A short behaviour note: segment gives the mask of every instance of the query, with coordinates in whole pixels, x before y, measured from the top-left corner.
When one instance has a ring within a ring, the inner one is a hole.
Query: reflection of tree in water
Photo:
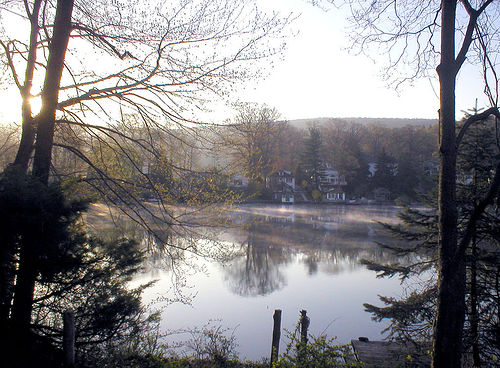
[[[312,276],[318,272],[318,265],[321,259],[315,252],[310,252],[312,253],[308,253],[307,257],[304,260],[308,273],[308,275]]]
[[[378,226],[372,219],[392,219],[393,209],[383,211],[378,208],[351,208],[347,209],[343,206],[325,206],[311,211],[307,208],[294,209],[290,207],[267,210],[257,215],[247,211],[243,216],[240,212],[236,217],[238,224],[243,224],[243,228],[233,229],[224,228],[227,236],[227,242],[223,240],[221,230],[216,228],[206,228],[186,229],[174,227],[168,228],[154,228],[154,232],[145,232],[136,228],[133,223],[126,223],[119,235],[131,236],[140,239],[149,256],[144,264],[145,272],[159,277],[158,270],[169,271],[173,284],[184,285],[190,274],[203,271],[204,261],[199,262],[195,255],[210,259],[228,258],[234,250],[227,249],[224,244],[235,243],[241,244],[230,264],[224,268],[225,277],[230,289],[238,295],[247,296],[267,295],[286,286],[287,281],[284,270],[292,261],[303,263],[309,276],[319,273],[336,274],[354,271],[363,267],[360,263],[360,259],[369,259],[384,263],[402,262],[391,253],[384,252],[375,245],[375,241],[385,241],[379,232],[371,230]],[[235,241],[236,237],[245,241]],[[100,232],[104,231],[101,225]],[[170,246],[164,247],[167,242]]]
[[[231,250],[222,242],[216,238],[221,232],[214,227],[194,227],[174,225],[169,226],[163,225],[157,226],[153,219],[149,223],[149,228],[145,229],[132,219],[115,213],[94,210],[87,218],[91,230],[100,237],[107,240],[111,240],[123,237],[136,239],[146,253],[142,266],[142,274],[148,275],[153,278],[163,278],[168,277],[172,280],[170,284],[172,291],[184,301],[186,294],[182,289],[186,286],[190,286],[188,280],[190,276],[200,272],[205,272],[205,267],[203,259],[210,260],[224,260],[231,256]]]
[[[329,274],[339,274],[347,272],[351,272],[364,267],[361,263],[362,260],[375,260],[393,264],[395,263],[408,264],[414,261],[406,257],[399,257],[390,252],[382,250],[379,248],[364,249],[356,248],[338,248],[334,249],[312,249],[308,250],[307,254],[303,261],[310,275],[320,271]]]
[[[304,264],[309,276],[313,275],[319,272],[330,274],[337,274],[354,271],[366,267],[361,264],[362,259],[376,260],[387,263],[406,263],[410,260],[405,260],[379,248],[374,241],[381,239],[380,235],[374,236],[367,234],[366,222],[361,225],[361,231],[354,231],[353,227],[346,228],[334,231],[327,227],[317,226],[317,223],[299,221],[291,222],[269,217],[252,220],[246,228],[247,238],[241,245],[241,252],[224,270],[229,287],[234,293],[244,296],[265,295],[280,289],[286,285],[286,280],[283,271],[286,265],[295,259]],[[348,236],[344,237],[348,231],[352,231]]]
[[[250,224],[248,231],[248,238],[241,246],[241,255],[234,258],[230,265],[225,268],[226,278],[229,284],[229,288],[235,293],[242,296],[249,296],[266,295],[282,288],[286,285],[286,280],[280,268],[285,265],[290,261],[292,254],[291,250],[281,246],[267,244],[255,224]]]

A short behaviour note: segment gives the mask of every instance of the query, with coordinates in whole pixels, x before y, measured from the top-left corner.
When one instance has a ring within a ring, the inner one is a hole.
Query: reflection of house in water
[[[283,215],[277,216],[266,216],[265,219],[266,222],[281,224],[294,223],[295,221],[295,213],[288,213]]]
[[[319,246],[324,247],[353,246],[372,247],[375,241],[389,242],[393,239],[386,233],[378,231],[378,224],[374,223],[373,219],[385,222],[394,222],[396,211],[395,207],[367,206],[318,206],[314,207],[304,206],[260,206],[242,206],[242,210],[231,214],[232,223],[249,225],[253,223],[256,229],[260,232],[260,236],[264,236],[275,245],[291,245],[301,247]]]
[[[334,230],[338,229],[339,225],[343,224],[345,223],[345,219],[343,217],[339,216],[311,216],[310,219],[312,223],[314,228],[322,228],[328,230]]]

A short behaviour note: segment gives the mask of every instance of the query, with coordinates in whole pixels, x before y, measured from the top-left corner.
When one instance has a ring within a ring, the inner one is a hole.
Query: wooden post
[[[307,344],[308,340],[308,328],[310,324],[310,320],[307,316],[307,312],[306,310],[302,310],[300,311],[301,315],[300,319],[301,335],[301,342],[305,345]]]
[[[273,363],[277,361],[279,354],[279,347],[281,328],[281,318],[282,312],[280,309],[276,309],[274,312],[273,318],[274,322],[273,327],[272,344],[271,353],[270,366],[272,367]]]
[[[75,329],[74,314],[72,310],[66,310],[63,314],[63,340],[64,362],[66,368],[70,368],[74,367],[75,361]]]

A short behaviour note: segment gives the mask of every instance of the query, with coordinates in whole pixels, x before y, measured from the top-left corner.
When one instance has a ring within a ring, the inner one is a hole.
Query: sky
[[[274,107],[287,119],[294,119],[324,117],[437,118],[437,111],[439,107],[439,87],[437,77],[419,79],[411,85],[405,85],[398,91],[388,88],[383,79],[382,60],[375,62],[362,54],[357,56],[348,52],[347,23],[347,9],[332,9],[326,12],[309,4],[304,0],[261,0],[266,7],[277,9],[285,13],[289,11],[301,14],[293,26],[299,30],[298,35],[288,41],[288,47],[281,62],[277,63],[268,77],[258,82],[248,84],[241,94],[244,99],[266,104]],[[474,106],[476,98],[479,98],[479,107],[486,100],[483,96],[480,70],[466,67],[459,75],[457,89],[457,119],[463,115],[462,111]]]
[[[259,80],[250,80],[241,85],[237,93],[233,98],[246,102],[254,102],[276,108],[285,120],[325,117],[424,118],[436,119],[439,105],[437,76],[433,72],[431,77],[414,81],[413,85],[405,85],[397,91],[387,87],[383,79],[382,58],[374,60],[362,55],[355,55],[348,50],[349,44],[347,36],[347,9],[333,9],[325,11],[309,4],[307,0],[257,0],[260,7],[268,11],[277,10],[284,14],[291,12],[299,16],[292,25],[297,34],[287,40],[287,49],[271,70],[264,72]],[[457,119],[463,115],[462,111],[469,109],[474,106],[476,98],[479,98],[479,107],[484,106],[486,100],[483,96],[480,69],[466,67],[459,75],[457,87]],[[3,122],[19,121],[20,102],[16,90],[1,93],[4,107],[0,113]],[[230,117],[231,112],[221,104],[214,104],[211,119],[220,122]]]

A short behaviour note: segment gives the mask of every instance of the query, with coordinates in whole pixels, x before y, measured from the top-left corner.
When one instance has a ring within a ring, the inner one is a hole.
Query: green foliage
[[[265,182],[261,182],[251,181],[248,186],[247,190],[249,198],[254,199],[267,200],[271,200],[272,198],[272,191],[270,188],[266,187]]]
[[[437,291],[432,276],[434,272],[437,240],[437,217],[435,209],[413,209],[406,206],[399,215],[401,223],[396,225],[382,224],[383,228],[392,235],[395,240],[395,244],[379,244],[382,248],[394,253],[401,261],[390,264],[381,264],[367,260],[361,261],[367,268],[376,272],[378,277],[391,277],[398,276],[402,282],[418,279],[420,282],[413,284],[405,296],[398,298],[380,296],[384,306],[380,307],[369,304],[364,304],[365,310],[373,314],[373,319],[378,321],[389,319],[389,324],[384,332],[388,332],[389,337],[398,341],[413,341],[417,347],[422,341],[430,341],[432,330],[432,323],[435,311]]]
[[[325,127],[324,134],[325,160],[339,170],[345,177],[348,184],[345,189],[349,196],[364,196],[368,191],[368,181],[369,173],[366,153],[362,147],[363,141],[363,131],[367,128],[358,124],[339,121],[335,121]]]
[[[134,288],[127,287],[127,284],[142,266],[143,254],[138,248],[136,242],[128,239],[120,239],[110,242],[104,242],[98,239],[83,235],[80,242],[74,242],[68,252],[72,253],[73,261],[71,265],[57,271],[49,278],[39,279],[34,299],[35,329],[38,334],[53,338],[57,342],[61,326],[60,315],[66,308],[74,309],[77,334],[78,353],[83,361],[92,356],[100,356],[103,350],[109,350],[113,346],[121,343],[131,335],[145,332],[150,323],[155,321],[155,315],[149,316],[142,305],[140,297],[142,291],[147,285]]]
[[[238,345],[233,331],[230,330],[219,325],[215,325],[211,321],[200,329],[194,329],[190,330],[191,338],[186,345],[193,350],[197,359],[207,358],[219,366],[223,367],[228,366],[229,361],[237,358],[237,353],[236,349]]]
[[[321,192],[317,189],[313,189],[311,192],[311,196],[315,202],[320,202],[321,200]]]
[[[287,331],[287,336],[289,340],[285,351],[277,361],[273,363],[273,368],[330,368],[353,367],[360,367],[360,363],[356,363],[354,355],[349,345],[339,345],[335,344],[335,338],[328,338],[325,334],[318,337],[309,335],[307,342],[302,341],[299,332],[299,322],[294,332]]]
[[[408,156],[405,156],[397,162],[397,172],[394,178],[394,183],[393,187],[396,192],[400,197],[399,198],[406,201],[407,204],[409,204],[411,200],[417,199],[417,194],[416,192],[419,188],[414,184],[419,182],[419,177],[423,176],[421,172],[412,164],[412,158]]]
[[[23,174],[11,167],[5,170],[0,176],[0,242],[1,246],[0,259],[0,297],[1,311],[0,318],[3,326],[8,323],[9,318],[17,312],[16,293],[21,291],[18,285],[23,277],[30,285],[35,279],[46,280],[51,278],[60,271],[70,268],[75,261],[75,257],[70,251],[73,243],[80,241],[81,237],[78,221],[80,214],[86,207],[86,202],[79,199],[67,200],[57,184],[46,186],[34,179]],[[29,260],[31,266],[23,274],[19,265],[20,258]]]
[[[107,355],[100,363],[100,367],[115,368],[193,368],[269,368],[269,362],[243,362],[238,360],[236,350],[236,340],[232,331],[217,324],[210,320],[204,327],[187,330],[181,332],[190,334],[191,338],[187,341],[170,346],[161,342],[163,337],[157,329],[148,333],[134,336],[118,349]],[[175,349],[180,347],[189,349],[186,356],[178,356]]]

